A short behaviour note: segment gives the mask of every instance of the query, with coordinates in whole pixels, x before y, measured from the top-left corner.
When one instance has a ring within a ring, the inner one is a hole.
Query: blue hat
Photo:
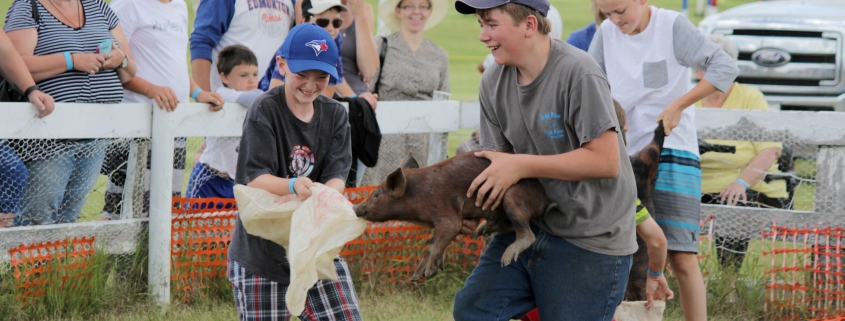
[[[550,6],[549,0],[457,0],[455,3],[455,7],[458,12],[462,14],[472,14],[476,13],[476,9],[488,9],[500,6],[509,3],[513,3],[523,5],[535,10],[545,17],[546,17]]]
[[[280,56],[286,59],[286,62],[291,72],[297,73],[309,70],[317,70],[325,72],[335,79],[338,78],[337,72],[338,50],[336,43],[327,31],[313,23],[304,23],[298,25],[290,30],[282,45],[280,52]]]

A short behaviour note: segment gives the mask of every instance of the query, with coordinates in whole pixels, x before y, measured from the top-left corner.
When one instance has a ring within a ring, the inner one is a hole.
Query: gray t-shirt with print
[[[630,255],[638,249],[635,239],[635,213],[636,186],[632,168],[620,134],[607,79],[597,63],[585,52],[559,40],[553,40],[548,61],[540,74],[530,85],[517,86],[517,67],[497,65],[485,72],[480,86],[481,118],[481,143],[483,147],[503,151],[513,150],[515,154],[555,155],[569,152],[579,148],[608,130],[616,129],[619,145],[620,165],[618,177],[610,179],[596,179],[581,181],[565,181],[549,179],[540,179],[550,201],[558,204],[558,208],[548,211],[544,217],[533,221],[541,228],[586,250],[607,255]]]
[[[243,133],[240,143],[236,175],[236,183],[245,185],[261,175],[268,174],[281,178],[308,177],[314,182],[325,183],[334,178],[345,180],[351,165],[351,137],[347,111],[340,103],[322,95],[314,101],[314,115],[310,122],[303,122],[292,113],[285,102],[284,86],[278,86],[259,96],[248,110],[243,127]],[[251,272],[281,284],[289,284],[289,266],[284,248],[276,243],[247,233],[239,217],[237,218],[228,254],[230,258]]]

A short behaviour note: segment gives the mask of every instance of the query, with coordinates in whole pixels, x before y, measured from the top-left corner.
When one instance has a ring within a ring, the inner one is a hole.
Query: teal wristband
[[[737,183],[741,185],[746,189],[750,188],[749,187],[747,183],[741,179],[737,177],[736,182]]]
[[[192,94],[191,96],[194,101],[197,101],[197,98],[198,94],[202,92],[202,90],[201,88],[197,88]]]
[[[647,273],[653,277],[659,277],[663,275],[663,271],[662,271],[658,273],[654,272],[649,268],[647,268]]]
[[[352,99],[350,98],[356,98],[357,96],[357,94],[353,94],[349,96],[348,98]]]
[[[289,189],[291,193],[292,194],[296,195],[296,192],[294,188],[294,184],[297,179],[298,178],[291,178],[289,182]]]
[[[65,58],[68,71],[73,70],[73,62],[72,57],[70,52],[64,52],[63,54]]]

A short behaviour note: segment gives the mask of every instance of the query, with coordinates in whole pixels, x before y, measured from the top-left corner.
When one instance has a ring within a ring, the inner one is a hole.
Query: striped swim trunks
[[[654,201],[655,213],[650,213],[664,232],[668,243],[668,250],[698,253],[698,240],[700,229],[701,174],[699,157],[691,152],[674,149],[664,148],[661,154],[654,194]]]
[[[228,279],[232,283],[234,297],[240,320],[245,321],[290,321],[291,317],[284,300],[288,286],[264,278],[247,270],[232,260],[228,260]],[[305,309],[299,319],[303,321],[358,321],[363,320],[358,308],[358,300],[346,262],[339,256],[333,261],[339,278],[338,281],[326,280],[320,280],[308,291],[305,305]]]

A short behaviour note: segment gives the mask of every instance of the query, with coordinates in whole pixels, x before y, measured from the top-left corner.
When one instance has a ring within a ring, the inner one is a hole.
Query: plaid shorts
[[[276,320],[289,321],[291,317],[284,300],[288,286],[264,278],[245,269],[234,261],[228,260],[228,279],[232,283],[234,296],[240,320]],[[358,300],[345,260],[339,256],[334,259],[335,268],[339,277],[338,281],[326,280],[320,280],[308,291],[304,311],[299,317],[303,321],[334,320],[363,320],[358,309]]]

